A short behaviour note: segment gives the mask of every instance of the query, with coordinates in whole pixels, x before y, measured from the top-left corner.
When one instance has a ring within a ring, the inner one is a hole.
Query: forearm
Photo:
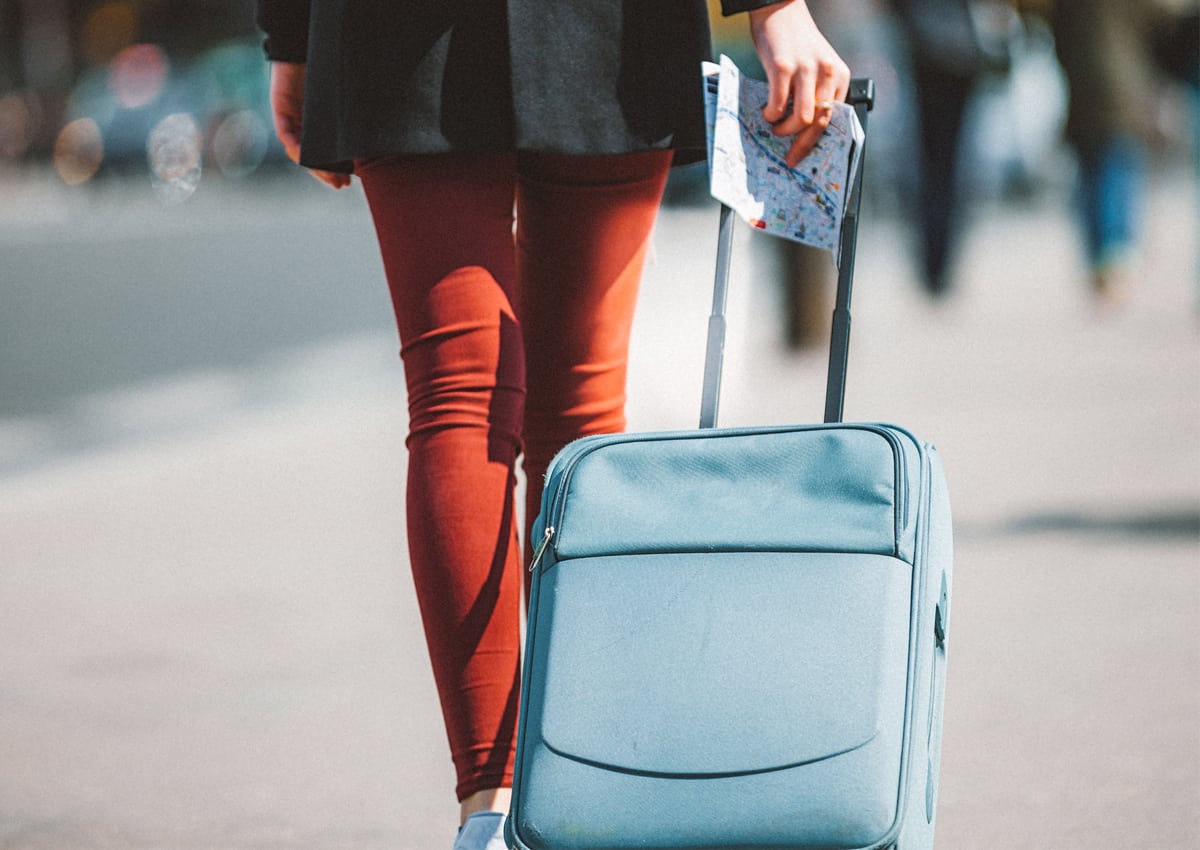
[[[263,45],[267,57],[274,61],[304,63],[307,58],[307,46],[309,23],[309,0],[257,0],[256,24],[267,35]]]

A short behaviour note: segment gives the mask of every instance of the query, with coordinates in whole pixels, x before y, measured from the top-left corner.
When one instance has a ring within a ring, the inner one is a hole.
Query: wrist
[[[762,21],[786,9],[802,13],[810,17],[805,0],[779,0],[775,2],[767,3],[747,10],[747,14],[751,22]]]

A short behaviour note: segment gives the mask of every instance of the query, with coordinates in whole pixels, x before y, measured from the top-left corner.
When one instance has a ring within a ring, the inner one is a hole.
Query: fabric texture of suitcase
[[[515,778],[506,838],[516,850],[625,850],[629,848],[888,848],[926,850],[932,847],[940,753],[952,555],[949,499],[935,448],[894,425],[830,424],[606,435],[580,439],[559,453],[549,471],[535,533],[541,537],[533,564]]]

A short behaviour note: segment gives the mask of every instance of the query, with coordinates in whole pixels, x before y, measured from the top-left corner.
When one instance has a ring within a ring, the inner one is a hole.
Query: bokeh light
[[[268,131],[263,120],[252,110],[240,109],[222,118],[213,135],[211,146],[213,157],[223,175],[235,179],[247,176],[260,166],[265,157],[269,142]]]
[[[109,84],[113,95],[122,108],[135,109],[152,103],[162,92],[169,75],[169,62],[163,49],[157,44],[140,43],[124,48],[113,59],[109,66]]]
[[[0,97],[0,158],[18,159],[28,152],[36,135],[40,117],[37,100],[33,93],[10,92]]]
[[[104,150],[101,130],[95,121],[89,118],[81,118],[70,122],[62,128],[56,139],[54,149],[54,166],[61,179],[68,185],[79,185],[91,179],[98,171],[102,162]]]
[[[165,203],[178,203],[190,197],[199,184],[202,171],[202,136],[196,120],[188,113],[174,113],[160,120],[151,131],[147,140],[147,157],[155,189]]]

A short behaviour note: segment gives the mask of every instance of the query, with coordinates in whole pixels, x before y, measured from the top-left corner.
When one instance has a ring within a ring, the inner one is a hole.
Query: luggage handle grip
[[[860,152],[860,163],[850,187],[840,235],[837,294],[833,314],[824,421],[830,423],[842,422],[849,347],[851,293],[865,158]],[[734,218],[732,209],[722,203],[720,207],[712,312],[709,318],[699,428],[716,427],[723,365],[727,301]],[[875,95],[873,80],[867,78],[852,79],[846,100],[855,110],[864,131],[864,154],[867,113],[873,108]]]

